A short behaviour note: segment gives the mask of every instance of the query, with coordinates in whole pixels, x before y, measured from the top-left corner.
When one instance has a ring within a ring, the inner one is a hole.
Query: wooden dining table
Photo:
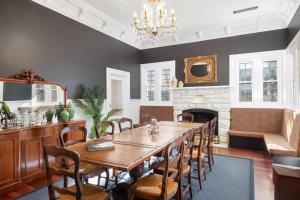
[[[149,134],[149,125],[148,125],[133,129],[109,136],[103,136],[97,139],[73,145],[67,148],[78,153],[82,162],[90,163],[96,165],[103,167],[111,168],[128,172],[142,165],[144,161],[164,150],[165,148],[179,137],[183,135],[192,129],[200,129],[204,125],[200,123],[176,122],[162,121],[158,122],[159,132],[158,134]],[[111,141],[115,144],[115,149],[110,149],[91,152],[87,151],[86,144],[108,142],[106,141]]]

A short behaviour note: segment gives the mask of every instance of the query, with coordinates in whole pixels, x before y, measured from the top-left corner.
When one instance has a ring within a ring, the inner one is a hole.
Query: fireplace
[[[189,113],[194,115],[194,122],[205,123],[211,120],[216,117],[218,117],[218,111],[213,110],[209,109],[195,108],[196,109],[191,109],[183,110],[183,113]],[[216,131],[216,135],[218,135],[218,122],[217,120]]]

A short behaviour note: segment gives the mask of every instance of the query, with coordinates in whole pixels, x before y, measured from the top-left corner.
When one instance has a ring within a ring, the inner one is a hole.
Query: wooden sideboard
[[[66,126],[75,126],[73,125],[85,126],[86,123],[83,119],[66,123],[55,123],[37,126],[33,126],[25,128],[11,129],[0,129],[0,195],[17,189],[24,183],[33,181],[44,176],[45,176],[43,156],[43,147],[46,145],[56,145],[60,146],[59,135],[60,130]],[[75,133],[70,137],[83,137],[79,133]]]

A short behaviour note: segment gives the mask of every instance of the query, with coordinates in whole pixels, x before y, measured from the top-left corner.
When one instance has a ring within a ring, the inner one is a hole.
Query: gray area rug
[[[193,180],[192,184],[193,192],[193,199],[198,200],[198,199],[211,200],[254,200],[254,186],[253,165],[253,161],[249,159],[238,158],[223,156],[215,156],[215,164],[211,173],[207,169],[207,179],[204,183],[204,189],[200,191],[199,185],[197,180]],[[48,200],[48,191],[46,186],[42,188],[37,190],[22,197],[18,198],[18,200]],[[121,196],[117,199],[126,199],[126,195],[123,195],[123,197]],[[184,199],[189,199],[189,194],[187,193]],[[61,181],[57,183],[57,184],[61,184]]]

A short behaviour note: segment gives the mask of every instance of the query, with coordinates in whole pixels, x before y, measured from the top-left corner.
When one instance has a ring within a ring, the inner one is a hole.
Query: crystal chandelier
[[[176,18],[175,11],[173,8],[170,12],[166,9],[165,8],[165,2],[161,2],[160,0],[148,0],[148,2],[144,4],[144,8],[142,12],[141,12],[139,16],[136,12],[133,16],[133,21],[137,34],[142,37],[140,38],[147,37],[153,40],[156,38],[166,36],[164,35],[169,35],[174,33],[176,29]]]

